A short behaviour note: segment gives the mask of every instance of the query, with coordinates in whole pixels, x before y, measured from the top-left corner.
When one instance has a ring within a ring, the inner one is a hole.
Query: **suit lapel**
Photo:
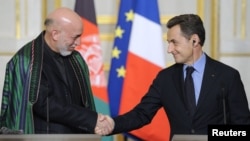
[[[184,97],[184,89],[183,85],[184,87],[184,82],[183,69],[183,65],[181,64],[176,64],[176,65],[174,73],[172,77],[173,77],[173,81],[176,87],[177,92],[182,101],[182,104],[183,102],[185,107],[186,107]]]
[[[217,77],[216,67],[214,63],[213,62],[213,61],[210,57],[206,56],[206,63],[204,73],[201,89],[199,98],[197,108],[199,108],[199,105],[204,101],[206,96],[209,92],[213,85]]]

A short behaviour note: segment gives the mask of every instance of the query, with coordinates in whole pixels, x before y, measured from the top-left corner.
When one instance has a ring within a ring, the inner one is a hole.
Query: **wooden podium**
[[[171,141],[207,141],[208,139],[207,135],[174,135]]]
[[[0,137],[0,141],[101,141],[101,136],[93,134],[19,134],[1,134]]]

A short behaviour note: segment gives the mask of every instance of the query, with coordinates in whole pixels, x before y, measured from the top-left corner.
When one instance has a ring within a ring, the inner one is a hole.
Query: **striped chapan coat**
[[[7,64],[6,68],[4,84],[2,98],[1,112],[0,119],[0,127],[6,127],[13,130],[22,130],[24,134],[34,134],[34,126],[32,106],[36,102],[38,95],[41,77],[43,62],[44,42],[43,35],[46,32],[42,32],[36,39],[28,43],[21,48],[11,59]],[[81,70],[82,75],[78,75],[86,78],[81,80],[86,80],[86,84],[90,89],[88,90],[89,94],[88,105],[91,109],[95,111],[95,107],[92,92],[90,87],[89,72],[87,65],[81,56],[77,51],[73,51],[70,59],[74,65],[74,66]]]

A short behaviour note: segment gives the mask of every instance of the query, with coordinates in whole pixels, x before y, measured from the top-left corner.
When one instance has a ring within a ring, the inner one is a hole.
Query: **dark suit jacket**
[[[183,64],[175,64],[167,68],[160,71],[145,95],[141,100],[141,101],[134,109],[123,115],[114,118],[115,122],[115,127],[113,133],[126,132],[139,128],[151,122],[152,119],[159,108],[163,107],[169,119],[171,131],[171,137],[175,134],[207,134],[207,128],[209,124],[224,124],[223,103],[223,97],[225,97],[227,102],[226,110],[227,114],[227,123],[232,124],[250,124],[250,115],[247,98],[245,92],[243,84],[241,80],[239,72],[233,68],[215,60],[214,60],[206,55],[206,62],[202,84],[199,98],[196,111],[193,117],[189,116],[189,113],[186,108],[184,99],[183,86],[184,82],[183,73]],[[222,96],[224,92],[225,96]]]
[[[74,68],[76,72],[75,76],[72,71],[69,70],[70,66],[63,63],[58,65],[55,60],[63,59],[59,55],[51,51],[46,43],[43,47],[44,47],[44,54],[42,68],[41,79],[39,87],[39,91],[38,98],[33,107],[34,118],[35,132],[37,134],[41,134],[45,133],[56,134],[58,133],[63,134],[88,133],[94,133],[94,129],[96,124],[97,118],[97,113],[91,109],[91,103],[89,99],[92,94],[87,91],[91,88],[87,84],[87,79],[80,69],[81,68]],[[71,56],[63,57],[68,62],[78,53],[73,51]],[[85,104],[88,100],[89,106]],[[66,76],[71,77],[67,80]],[[82,91],[78,90],[81,86]],[[72,61],[71,61],[71,63],[77,63]],[[38,39],[41,39],[40,35]],[[79,76],[76,81],[76,77]],[[73,64],[72,67],[73,70]]]

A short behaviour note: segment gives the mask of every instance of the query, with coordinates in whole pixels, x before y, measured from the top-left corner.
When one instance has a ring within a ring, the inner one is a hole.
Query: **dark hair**
[[[202,20],[201,19],[198,15],[192,14],[184,14],[182,15],[176,16],[170,19],[167,24],[167,28],[170,28],[176,25],[179,25],[183,35],[186,39],[190,39],[190,38],[193,34],[197,34],[200,39],[199,45],[200,44],[202,46],[204,45],[205,39],[205,31]]]
[[[49,18],[46,18],[44,22],[44,25],[47,26],[51,25],[53,22],[53,20]]]

